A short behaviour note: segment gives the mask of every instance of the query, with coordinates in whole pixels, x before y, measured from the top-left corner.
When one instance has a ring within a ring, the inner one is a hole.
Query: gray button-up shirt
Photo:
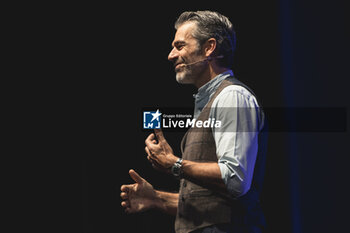
[[[263,122],[260,118],[258,103],[254,95],[245,88],[238,85],[230,85],[222,90],[213,102],[209,117],[221,121],[221,128],[219,129],[212,127],[213,134],[216,146],[216,151],[222,178],[228,190],[233,196],[238,197],[245,194],[250,188],[253,176],[254,167],[258,149],[258,135],[259,131],[263,126]],[[223,80],[233,75],[233,72],[230,70],[219,75],[198,89],[198,93],[194,95],[195,101],[194,118],[198,117],[200,113]]]

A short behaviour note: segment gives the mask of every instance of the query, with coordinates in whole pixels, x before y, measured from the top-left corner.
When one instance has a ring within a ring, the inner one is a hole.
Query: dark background
[[[80,137],[78,153],[82,154],[82,232],[173,232],[173,218],[154,211],[131,215],[126,215],[120,205],[119,191],[122,184],[133,183],[127,172],[131,167],[158,189],[177,191],[177,180],[153,170],[146,159],[143,142],[149,133],[142,131],[142,107],[193,107],[192,94],[197,92],[192,86],[177,84],[171,63],[167,59],[175,32],[173,25],[179,14],[186,10],[215,10],[229,17],[237,32],[237,47],[233,69],[235,76],[253,89],[265,107],[301,106],[306,107],[349,107],[348,80],[349,24],[345,25],[347,11],[343,1],[279,1],[213,2],[206,4],[199,2],[195,4],[177,2],[141,3],[126,3],[115,6],[82,6],[72,11],[73,19],[63,23],[68,26],[61,37],[68,45],[67,65],[74,67],[74,72],[69,75],[68,85],[74,94],[72,111],[79,113],[73,124]],[[268,225],[268,232],[334,232],[347,228],[347,218],[349,214],[347,165],[349,134],[347,128],[345,132],[295,132],[271,132],[269,139],[266,173],[262,202]],[[182,133],[170,133],[164,134],[178,155]]]

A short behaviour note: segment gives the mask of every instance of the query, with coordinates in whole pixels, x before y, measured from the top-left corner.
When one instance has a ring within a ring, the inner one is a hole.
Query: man
[[[155,169],[171,174],[180,179],[180,193],[172,193],[155,190],[152,185],[133,170],[129,171],[130,176],[137,183],[121,186],[122,205],[127,213],[134,213],[152,209],[157,209],[176,216],[175,229],[176,233],[199,232],[261,232],[265,222],[259,202],[259,198],[264,170],[263,136],[264,116],[255,96],[249,88],[233,77],[233,73],[230,69],[233,61],[233,53],[235,46],[235,35],[231,22],[224,16],[216,12],[206,11],[185,12],[180,15],[175,24],[176,33],[168,59],[174,63],[177,82],[185,84],[193,84],[199,89],[195,97],[194,119],[205,121],[211,117],[221,121],[221,127],[195,127],[188,130],[182,141],[182,158],[174,154],[172,149],[165,139],[161,130],[156,130],[145,139],[147,158]]]

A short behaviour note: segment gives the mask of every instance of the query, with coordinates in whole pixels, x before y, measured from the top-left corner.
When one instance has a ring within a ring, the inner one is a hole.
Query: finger
[[[152,162],[155,157],[154,154],[152,154],[150,150],[149,151],[148,147],[145,147],[145,150],[148,156],[147,157],[148,160]]]
[[[163,133],[161,129],[154,129],[155,134],[159,142],[160,141],[165,141],[165,139]]]
[[[147,159],[152,165],[153,166],[154,159],[152,154],[146,146],[145,150],[147,154],[148,154]]]
[[[131,190],[134,185],[132,184],[128,185],[122,185],[120,190],[123,192],[129,192],[130,188]]]
[[[129,201],[122,201],[121,204],[122,207],[126,208],[130,207],[130,205]]]
[[[134,181],[139,184],[142,184],[144,180],[137,172],[132,169],[129,171],[129,174]]]
[[[151,153],[147,146],[145,147],[145,151],[149,157],[150,155],[151,157]]]
[[[157,140],[150,140],[146,139],[145,144],[146,142],[146,147],[148,150],[150,154],[148,155],[153,156],[155,156],[151,153],[154,153],[157,149],[158,145],[156,141]]]
[[[126,192],[121,192],[120,197],[124,200],[128,199],[128,196]]]
[[[151,134],[146,138],[145,142],[146,146],[148,146],[154,144],[153,142],[155,139],[155,134],[151,133],[153,134]]]
[[[151,156],[147,156],[148,161],[153,165],[153,164],[155,161]]]

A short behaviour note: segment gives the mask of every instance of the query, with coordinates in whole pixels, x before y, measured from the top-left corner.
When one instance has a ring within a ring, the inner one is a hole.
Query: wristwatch
[[[180,158],[176,161],[178,162],[175,162],[171,169],[172,174],[176,177],[176,178],[181,179],[183,174],[182,167],[182,163],[183,159]]]

